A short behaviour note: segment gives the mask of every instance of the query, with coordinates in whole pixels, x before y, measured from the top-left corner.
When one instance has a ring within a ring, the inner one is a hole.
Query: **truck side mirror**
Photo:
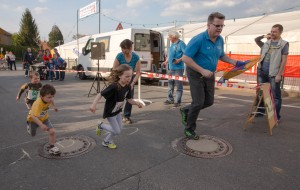
[[[82,49],[82,54],[85,55],[86,55],[86,51],[84,50],[86,50],[84,46]]]

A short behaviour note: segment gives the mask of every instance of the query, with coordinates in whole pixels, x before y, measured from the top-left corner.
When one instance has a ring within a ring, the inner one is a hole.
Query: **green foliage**
[[[14,46],[16,46],[21,43],[18,42],[19,38],[18,33],[13,33],[12,36],[12,45]]]
[[[51,48],[53,48],[59,45],[60,45],[64,44],[63,37],[63,36],[59,28],[57,27],[59,26],[53,25],[52,29],[48,36],[49,37],[48,46]]]
[[[34,19],[33,18],[29,9],[26,9],[22,16],[22,18],[20,24],[20,29],[18,34],[16,37],[15,41],[16,45],[25,46],[35,48],[39,47],[38,45],[40,41],[39,31]]]

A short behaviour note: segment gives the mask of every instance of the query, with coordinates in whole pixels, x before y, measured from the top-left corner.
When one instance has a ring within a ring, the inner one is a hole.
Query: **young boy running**
[[[38,72],[34,71],[33,70],[30,74],[29,79],[30,77],[30,83],[26,83],[22,85],[20,89],[16,98],[17,102],[19,100],[23,92],[26,91],[26,96],[25,101],[28,109],[30,109],[34,101],[38,98],[40,89],[41,89],[42,85],[40,82],[40,76]]]
[[[51,85],[47,84],[41,88],[40,92],[40,96],[33,104],[27,118],[27,129],[28,133],[32,136],[35,136],[37,128],[40,127],[43,131],[47,131],[49,135],[49,142],[50,146],[49,149],[49,153],[55,155],[60,154],[59,148],[54,146],[54,145],[56,141],[55,134],[55,130],[50,121],[48,117],[49,117],[47,112],[50,106],[54,106],[54,110],[57,112],[58,110],[54,104],[54,97],[56,93],[56,92],[55,88]]]

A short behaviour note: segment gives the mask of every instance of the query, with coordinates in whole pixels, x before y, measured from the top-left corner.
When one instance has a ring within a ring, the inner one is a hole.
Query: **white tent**
[[[267,14],[260,16],[245,18],[237,19],[225,20],[225,26],[221,34],[225,41],[225,49],[226,53],[233,52],[231,53],[246,54],[259,54],[260,48],[255,44],[254,39],[258,36],[269,33],[273,25],[278,24],[283,25],[284,29],[282,36],[282,38],[288,41],[290,45],[290,54],[299,55],[300,53],[300,10],[289,12],[271,14]],[[182,34],[182,38],[187,44],[191,38],[207,29],[207,22],[201,22],[203,23],[188,24],[176,27],[176,30]],[[167,27],[155,28],[153,29],[163,32],[167,32],[170,30],[174,30],[174,26]],[[167,38],[167,35],[164,36]]]

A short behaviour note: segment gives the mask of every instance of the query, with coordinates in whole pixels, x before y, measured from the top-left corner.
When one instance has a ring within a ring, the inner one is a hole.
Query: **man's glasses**
[[[217,28],[224,28],[226,26],[224,25],[218,25],[211,23],[213,25]]]

